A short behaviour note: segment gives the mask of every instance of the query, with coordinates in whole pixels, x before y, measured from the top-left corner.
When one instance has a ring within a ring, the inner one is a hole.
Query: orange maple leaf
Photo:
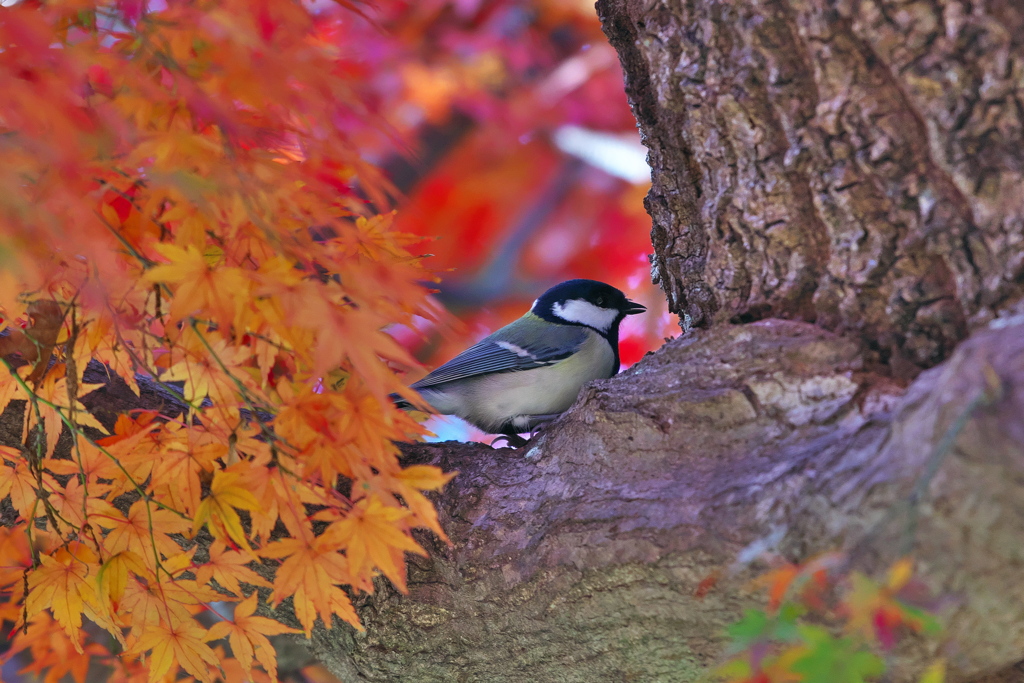
[[[8,479],[5,486],[9,485],[8,491],[13,506],[23,518],[27,520],[43,514],[44,510],[41,504],[37,504],[41,495],[48,496],[59,491],[60,487],[56,480],[46,472],[40,473],[39,478],[42,483],[43,493],[38,492],[36,487],[37,481],[23,461],[19,460],[14,462],[13,475],[5,470],[0,470],[0,480]]]
[[[115,460],[103,452],[83,436],[79,435],[72,460],[63,460],[47,459],[45,466],[51,473],[62,475],[84,475],[91,486],[98,484],[101,479],[109,481],[122,478],[122,471]]]
[[[69,673],[77,683],[85,683],[86,674],[94,658],[101,657],[109,654],[106,648],[96,642],[88,642],[83,646],[70,638],[63,629],[47,612],[43,611],[32,618],[25,628],[15,630],[10,649],[4,653],[4,660],[9,661],[16,654],[27,650],[30,657],[30,663],[20,670],[19,675],[31,672],[36,674],[36,680],[46,683],[58,683]]]
[[[24,570],[32,566],[33,562],[31,550],[24,523],[19,523],[10,528],[0,527],[0,588],[7,589],[13,585],[21,583],[24,577]]]
[[[195,329],[187,328],[182,331],[170,353],[161,359],[161,367],[168,368],[161,376],[162,381],[184,381],[183,394],[186,401],[196,408],[201,406],[204,398],[209,397],[218,410],[229,411],[228,416],[237,415],[237,405],[240,400],[237,382],[245,375],[242,364],[248,362],[250,355],[248,348],[232,346],[222,335],[198,324]]]
[[[270,583],[247,566],[254,558],[250,555],[228,549],[222,541],[215,541],[209,548],[209,560],[195,568],[197,583],[206,584],[212,579],[217,581],[219,585],[238,596],[244,595],[239,582],[266,588],[273,587]]]
[[[377,496],[372,495],[355,504],[347,517],[332,524],[324,534],[345,549],[350,571],[353,576],[361,576],[375,566],[402,592],[406,593],[404,552],[426,555],[425,551],[409,536],[399,528],[398,523],[413,514],[408,510],[384,505]]]
[[[112,555],[124,552],[130,552],[144,559],[148,566],[154,567],[156,560],[154,552],[158,553],[163,557],[171,557],[181,552],[181,546],[171,538],[171,534],[185,534],[189,528],[187,520],[171,511],[159,508],[144,500],[137,500],[129,509],[128,514],[120,518],[111,518],[104,520],[104,527],[109,522],[110,532],[103,538],[102,543],[105,550]]]
[[[171,263],[152,267],[145,273],[144,279],[150,282],[177,284],[177,289],[171,303],[170,318],[171,323],[183,321],[194,315],[200,315],[213,320],[223,330],[229,330],[242,309],[248,305],[250,285],[250,278],[243,269],[218,263],[215,268],[208,262],[208,256],[191,244],[185,249],[171,244],[156,243],[153,248]]]
[[[295,611],[308,639],[311,634],[313,624],[318,614],[325,624],[331,624],[331,614],[336,614],[357,628],[362,628],[356,615],[344,593],[333,584],[354,583],[348,571],[345,559],[336,550],[336,545],[329,539],[320,536],[309,540],[299,539],[281,539],[265,546],[258,551],[261,556],[269,558],[285,558],[275,575],[274,589],[270,597],[272,605],[276,607],[281,601],[290,596],[294,597]]]
[[[801,564],[788,563],[757,578],[752,583],[756,586],[769,586],[769,610],[776,610],[780,606],[791,587],[801,582],[809,581],[809,586],[812,591],[822,589],[826,580],[827,572],[838,565],[845,557],[840,553],[831,552],[818,555]]]
[[[154,437],[161,435],[170,437],[156,453],[156,461],[152,463],[151,479],[154,497],[171,508],[193,516],[200,505],[202,494],[201,474],[214,469],[214,461],[229,450],[223,444],[211,442],[207,433],[197,426],[182,426],[175,423],[166,423],[161,430],[153,433]]]

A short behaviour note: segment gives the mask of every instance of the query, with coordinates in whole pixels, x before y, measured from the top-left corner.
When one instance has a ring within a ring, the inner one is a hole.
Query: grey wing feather
[[[526,341],[522,326],[518,325],[521,319],[496,332],[439,367],[422,379],[410,386],[415,390],[457,380],[484,374],[527,370],[554,364],[574,354],[587,338],[587,330],[582,327],[545,323],[544,332],[541,339]]]

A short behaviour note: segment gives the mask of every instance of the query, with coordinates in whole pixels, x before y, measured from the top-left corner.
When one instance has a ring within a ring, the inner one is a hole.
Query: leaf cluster
[[[386,395],[404,388],[394,369],[416,363],[384,330],[423,310],[430,274],[412,250],[418,242],[368,207],[386,205],[387,184],[361,154],[352,137],[367,121],[353,80],[338,76],[338,51],[322,34],[324,17],[291,0],[170,2],[162,10],[137,2],[24,2],[0,11],[0,215],[0,356],[0,409],[21,417],[21,440],[0,450],[0,497],[14,514],[0,533],[0,618],[15,625],[6,659],[28,651],[32,669],[54,682],[68,672],[81,682],[91,660],[110,665],[113,679],[242,680],[277,675],[268,636],[293,630],[256,614],[258,588],[272,606],[288,599],[307,637],[317,621],[330,628],[335,616],[359,628],[348,590],[371,591],[378,572],[405,591],[405,552],[423,553],[410,532],[419,526],[445,538],[425,491],[441,488],[451,477],[427,465],[401,469],[395,444],[422,430],[392,405]],[[180,398],[165,410],[133,411],[102,422],[85,407],[97,368],[139,393],[142,379]]]

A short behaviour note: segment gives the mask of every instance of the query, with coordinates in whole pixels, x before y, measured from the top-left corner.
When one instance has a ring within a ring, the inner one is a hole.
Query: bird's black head
[[[642,305],[631,301],[618,289],[602,282],[584,279],[575,279],[560,283],[547,291],[535,301],[531,310],[536,315],[553,323],[579,325],[589,327],[608,337],[612,341],[617,342],[619,325],[625,316],[644,312],[646,308]]]

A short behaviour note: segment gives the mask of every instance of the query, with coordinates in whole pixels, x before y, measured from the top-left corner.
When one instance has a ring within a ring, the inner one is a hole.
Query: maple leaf
[[[246,672],[250,674],[254,658],[258,660],[270,676],[276,680],[277,672],[275,651],[266,636],[301,632],[270,619],[252,615],[257,605],[257,595],[255,592],[246,599],[236,605],[233,620],[216,622],[209,630],[206,640],[214,640],[227,637],[233,653],[239,660]]]
[[[293,538],[309,538],[313,536],[311,523],[305,512],[304,503],[308,502],[311,486],[306,482],[300,482],[291,477],[286,477],[281,470],[276,469],[269,475],[272,492],[270,497],[274,502],[275,512]]]
[[[221,666],[224,683],[279,683],[280,679],[276,678],[271,678],[266,672],[259,669],[255,669],[245,670],[237,658],[226,658],[223,645],[217,644],[213,648],[218,657],[222,657]]]
[[[76,683],[84,683],[87,672],[93,659],[109,654],[105,648],[96,642],[87,642],[81,648],[67,635],[63,629],[47,612],[43,611],[32,618],[25,628],[15,630],[10,649],[4,653],[4,658],[7,662],[17,654],[27,651],[32,660],[17,673],[22,675],[31,672],[36,673],[36,679],[46,683],[59,683],[66,674],[71,674]]]
[[[870,642],[875,641],[887,651],[896,645],[898,627],[905,626],[915,631],[939,631],[936,620],[920,610],[910,607],[897,598],[895,593],[912,578],[912,565],[909,560],[900,560],[890,569],[886,584],[880,584],[855,571],[850,578],[851,586],[843,601],[842,605],[848,617],[847,627],[851,632],[858,633]]]
[[[154,624],[147,628],[133,648],[135,652],[150,651],[149,683],[156,683],[169,673],[175,673],[172,669],[176,664],[180,665],[185,671],[202,681],[210,683],[214,680],[213,671],[218,665],[218,658],[210,647],[204,642],[208,637],[206,630],[190,619],[173,624]]]
[[[106,500],[97,496],[104,494],[107,487],[95,486],[88,496],[86,486],[81,484],[77,477],[72,477],[65,488],[49,498],[49,502],[57,512],[59,519],[75,528],[83,528],[88,524],[110,529],[123,519],[123,515]]]
[[[270,599],[274,608],[287,597],[293,596],[295,612],[308,639],[311,635],[313,624],[318,614],[326,625],[331,625],[331,615],[336,614],[354,626],[361,629],[358,619],[347,598],[334,584],[353,583],[344,558],[337,552],[335,543],[322,536],[311,539],[282,539],[266,545],[258,551],[261,556],[273,559],[285,558],[275,575],[274,586]]]
[[[147,569],[144,576],[129,576],[120,607],[121,614],[131,614],[129,640],[140,638],[149,628],[159,623],[175,625],[192,621],[193,615],[205,609],[204,604],[223,599],[223,595],[206,586],[201,586],[193,580],[181,578],[169,578],[163,570],[159,575]],[[188,568],[194,549],[164,563],[163,567],[172,574],[180,574],[182,570]]]
[[[246,548],[250,547],[236,509],[253,510],[258,508],[259,502],[245,486],[238,473],[229,471],[216,471],[209,494],[199,505],[192,527],[193,535],[205,524],[209,523],[210,531],[216,539],[230,538],[237,545]]]
[[[113,372],[125,382],[137,397],[140,392],[135,374],[139,369],[130,349],[129,343],[124,336],[138,336],[122,330],[122,326],[128,320],[119,320],[108,310],[104,310],[86,326],[79,338],[74,350],[75,361],[80,375],[77,379],[80,383],[90,360],[95,360],[105,365],[106,369]],[[142,302],[130,302],[126,301],[124,305],[137,311]]]
[[[190,528],[187,520],[171,511],[159,508],[144,500],[137,500],[129,509],[127,514],[117,518],[108,518],[111,530],[103,539],[102,543],[106,552],[112,555],[128,552],[142,558],[152,569],[155,565],[154,551],[164,557],[170,557],[181,553],[181,546],[171,538],[171,534],[186,534]]]
[[[21,383],[15,380],[12,376],[8,366],[4,365],[0,367],[0,411],[4,411],[11,401],[17,399],[26,399],[27,395],[22,388]],[[29,374],[30,370],[29,366],[24,366],[15,370],[15,371],[22,380]]]
[[[813,589],[822,587],[828,571],[841,563],[844,556],[840,553],[831,552],[818,555],[801,564],[787,563],[755,579],[752,583],[756,586],[769,586],[769,609],[774,611],[778,609],[790,589],[795,585],[809,581],[809,586]]]
[[[381,359],[387,359],[409,367],[417,367],[417,361],[390,336],[381,331],[388,322],[382,316],[364,309],[340,311],[331,306],[319,312],[320,329],[317,334],[318,340],[314,371],[321,375],[346,360],[374,397],[381,401],[392,390],[401,388],[394,374]]]
[[[362,575],[375,565],[401,592],[406,593],[404,551],[423,555],[427,553],[395,524],[411,515],[410,511],[395,507],[386,506],[374,495],[359,501],[344,519],[332,524],[324,534],[345,549],[351,574],[355,576]]]
[[[212,470],[216,459],[228,451],[225,445],[211,441],[208,434],[198,427],[184,427],[177,424],[173,429],[179,434],[165,443],[152,467],[151,475],[154,497],[172,508],[191,515],[199,508],[202,494],[201,474]],[[164,425],[165,434],[171,422]]]
[[[199,584],[207,584],[211,579],[216,580],[218,584],[238,596],[243,594],[240,582],[255,586],[267,588],[273,587],[270,583],[247,566],[253,560],[252,556],[233,550],[228,550],[225,544],[220,541],[216,541],[209,547],[209,560],[195,568],[196,579]]]
[[[78,652],[82,652],[81,637],[82,616],[87,606],[99,609],[93,581],[90,577],[95,575],[99,568],[97,555],[84,544],[74,543],[65,548],[61,548],[53,556],[39,555],[41,565],[29,573],[29,591],[26,597],[26,611],[29,618],[46,608],[50,609],[54,617],[62,626]]]
[[[170,263],[155,266],[147,271],[144,276],[147,281],[157,283],[171,283],[179,285],[171,302],[170,317],[171,322],[180,322],[194,315],[211,318],[224,330],[229,330],[249,298],[250,280],[245,271],[239,268],[219,264],[214,268],[208,260],[208,256],[191,244],[184,249],[171,244],[157,243],[153,248]],[[214,255],[212,260],[220,260]]]
[[[23,461],[23,456],[20,450],[9,446],[0,446],[0,466],[4,466],[4,461],[10,461],[15,464]],[[0,476],[0,499],[7,496],[10,492],[12,486],[12,482],[10,478],[6,476]]]
[[[24,570],[32,566],[33,562],[29,541],[24,524],[17,524],[10,528],[0,527],[0,589],[8,589],[13,585],[21,583],[24,577]]]
[[[433,531],[443,541],[447,542],[448,538],[441,527],[437,517],[437,512],[434,506],[420,491],[425,490],[439,490],[458,474],[457,472],[444,473],[440,468],[426,465],[416,465],[404,468],[394,475],[395,483],[391,486],[391,490],[399,495],[412,512],[418,523]]]
[[[234,411],[239,391],[237,384],[239,376],[244,376],[243,363],[248,362],[250,355],[248,349],[233,346],[219,334],[211,332],[202,326],[183,330],[170,354],[161,358],[161,365],[167,368],[161,377],[163,381],[184,381],[183,392],[185,400],[198,409],[207,396],[219,409]]]
[[[37,504],[41,495],[48,496],[61,490],[58,483],[52,476],[45,472],[39,473],[39,479],[42,483],[42,494],[38,493],[36,479],[29,470],[28,465],[19,460],[14,463],[14,472],[13,476],[6,472],[4,474],[7,481],[4,486],[9,486],[8,490],[12,505],[24,519],[31,519],[35,516],[43,513],[43,508]]]
[[[161,423],[155,421],[156,413],[151,411],[142,411],[135,420],[124,414],[118,416],[112,435],[97,440],[96,445],[104,449],[103,454],[119,469],[124,468],[124,475],[112,477],[111,494],[116,496],[134,489],[139,482],[143,482],[150,477],[154,464],[160,454],[173,443],[181,439],[181,431],[177,423]]]
[[[44,400],[35,403],[26,420],[22,436],[23,441],[41,417],[46,439],[46,456],[52,455],[64,424],[60,414],[68,410],[60,407],[68,401],[66,374],[66,364],[60,363],[51,367],[36,390],[35,395]],[[75,404],[75,422],[80,425],[91,427],[105,433],[105,428],[85,407],[76,397]],[[79,387],[79,392],[87,393],[103,385],[87,384]]]
[[[102,564],[99,570],[98,579],[101,598],[110,604],[113,611],[116,611],[128,584],[129,570],[138,576],[144,576],[148,574],[145,563],[140,556],[133,552],[125,550],[112,556]]]
[[[429,465],[414,465],[404,468],[394,477],[409,487],[420,490],[440,490],[459,473],[455,472],[444,473],[439,467]]]
[[[59,475],[84,475],[91,486],[99,485],[100,479],[109,481],[122,478],[122,471],[115,460],[93,445],[91,441],[83,436],[79,435],[76,444],[76,449],[71,460],[58,460],[50,458],[46,461],[45,466],[51,473]],[[107,491],[109,486],[102,490]]]

